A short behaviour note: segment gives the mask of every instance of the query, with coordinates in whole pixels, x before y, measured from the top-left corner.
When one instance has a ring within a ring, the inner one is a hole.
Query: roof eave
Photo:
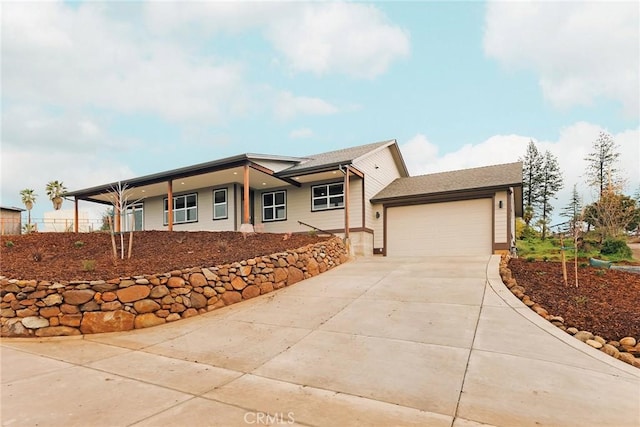
[[[281,178],[289,178],[303,175],[307,175],[315,173],[327,172],[335,170],[342,166],[352,165],[352,161],[344,161],[340,162],[332,162],[334,163],[320,165],[307,168],[301,168],[294,170],[285,170],[275,173],[274,176]]]
[[[384,204],[407,201],[411,201],[429,197],[437,197],[465,193],[474,193],[489,192],[507,189],[511,187],[523,186],[521,182],[520,183],[504,184],[500,184],[482,187],[466,188],[451,190],[436,192],[427,192],[423,193],[407,194],[395,196],[379,197],[375,197],[371,199],[371,203],[377,203]]]

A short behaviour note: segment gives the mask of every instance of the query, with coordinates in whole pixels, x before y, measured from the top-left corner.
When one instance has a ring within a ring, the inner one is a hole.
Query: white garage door
[[[387,208],[387,256],[447,256],[486,255],[492,253],[492,199],[480,199]]]

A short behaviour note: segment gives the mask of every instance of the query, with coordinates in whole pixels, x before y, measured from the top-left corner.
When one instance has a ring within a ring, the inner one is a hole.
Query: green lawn
[[[537,260],[561,261],[561,246],[559,238],[553,237],[542,240],[539,238],[536,237],[527,239],[517,240],[516,245],[519,257]],[[585,240],[581,250],[578,253],[578,258],[585,260],[589,258],[596,258],[615,262],[620,261],[631,261],[631,258],[621,257],[617,255],[602,255],[597,241],[591,240]],[[565,239],[564,242],[566,259],[570,259],[574,258],[573,239]]]

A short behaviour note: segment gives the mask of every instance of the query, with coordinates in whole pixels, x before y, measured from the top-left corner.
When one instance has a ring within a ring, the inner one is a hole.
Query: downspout
[[[167,183],[168,188],[167,189],[167,205],[168,231],[173,231],[173,186],[171,178]]]
[[[76,197],[74,197],[74,232],[77,233],[79,232],[78,219],[79,215],[78,208],[78,198]]]
[[[507,199],[506,203],[507,207],[507,234],[509,242],[509,252],[512,256],[516,257],[516,242],[515,229],[513,228],[516,224],[512,224],[512,218],[515,219],[515,215],[513,213],[514,207],[512,203],[512,199],[514,198],[514,192],[513,187],[509,187],[507,191]]]
[[[345,232],[344,239],[348,255],[350,253],[350,244],[349,221],[349,208],[350,204],[349,189],[349,165],[339,165],[339,169],[344,175],[345,208]]]

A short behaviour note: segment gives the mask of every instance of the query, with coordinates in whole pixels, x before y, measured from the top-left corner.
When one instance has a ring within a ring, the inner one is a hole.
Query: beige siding
[[[365,222],[364,226],[374,230],[374,247],[380,248],[384,247],[383,234],[384,221],[383,216],[383,210],[381,205],[373,205],[368,201],[380,191],[397,178],[400,178],[400,173],[394,160],[390,149],[388,147],[364,158],[353,164],[365,174]],[[380,212],[380,218],[375,217],[376,212]]]
[[[234,204],[233,185],[222,185],[220,186],[210,187],[183,193],[174,193],[175,196],[185,194],[198,193],[198,222],[180,224],[174,224],[173,229],[176,231],[234,231]],[[144,226],[145,230],[167,230],[169,227],[163,224],[163,201],[166,196],[144,199]],[[220,188],[227,188],[228,206],[228,218],[221,220],[213,220],[213,189],[218,189]]]
[[[311,212],[311,186],[318,184],[342,181],[336,180],[302,185],[302,187],[286,187],[287,199],[287,221],[262,222],[262,191],[255,191],[255,210],[256,224],[263,223],[265,232],[283,233],[288,232],[305,232],[311,230],[310,228],[299,224],[298,220],[323,230],[344,229],[345,213],[344,209],[336,209]],[[350,228],[361,227],[362,221],[362,180],[352,176],[350,180]]]
[[[487,198],[471,200],[448,202],[387,208],[387,256],[448,256],[487,255],[492,253],[491,230],[492,218],[492,200]]]
[[[500,191],[495,194],[493,207],[495,220],[494,223],[494,235],[495,243],[506,243],[509,241],[507,235],[507,225],[508,217],[507,200],[508,196],[506,191]],[[502,202],[502,208],[500,208],[500,202]]]
[[[1,209],[0,212],[0,234],[21,234],[21,212],[17,211]]]

